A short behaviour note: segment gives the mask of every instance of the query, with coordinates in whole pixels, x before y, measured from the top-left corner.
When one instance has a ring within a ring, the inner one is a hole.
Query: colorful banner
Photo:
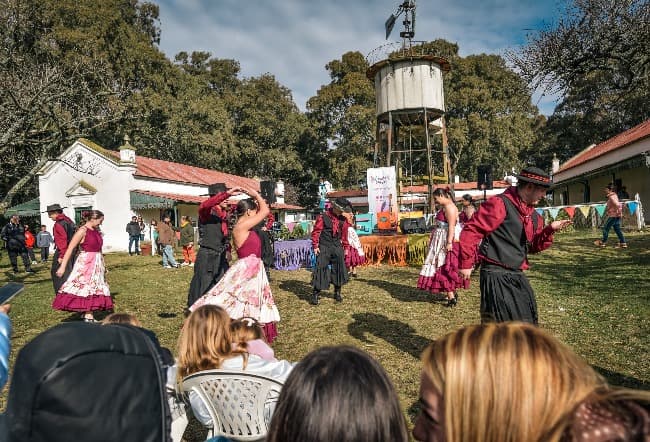
[[[543,217],[544,215],[544,209],[540,208],[537,208],[535,209],[538,214]]]
[[[550,208],[548,209],[551,219],[555,220],[558,214],[560,209],[556,208]]]
[[[588,218],[591,208],[590,206],[580,206],[578,207],[580,211],[585,218]]]
[[[631,215],[634,215],[638,207],[638,202],[634,201],[629,201],[626,203],[627,205]]]
[[[601,217],[604,215],[606,208],[607,207],[603,204],[599,204],[601,205],[596,205],[595,208],[599,216]]]
[[[565,211],[568,215],[570,219],[574,219],[573,218],[575,214],[576,207],[565,207],[564,209]]]
[[[367,169],[367,181],[368,197],[369,213],[391,212],[398,214],[396,177],[395,168],[392,166],[390,167],[371,168]]]

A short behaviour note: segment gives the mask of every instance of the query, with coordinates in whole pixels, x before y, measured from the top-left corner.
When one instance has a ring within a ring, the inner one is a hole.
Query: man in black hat
[[[219,281],[229,267],[226,255],[229,235],[228,224],[228,207],[226,200],[231,196],[240,192],[239,187],[227,191],[224,183],[217,183],[208,187],[210,197],[199,206],[198,214],[199,246],[194,268],[194,274],[189,288],[187,304],[188,308]]]
[[[68,278],[73,267],[76,254],[72,254],[72,258],[68,261],[63,275],[60,278],[56,273],[62,261],[69,244],[76,230],[76,227],[73,221],[62,212],[64,208],[57,204],[47,205],[47,212],[49,217],[54,223],[53,232],[55,247],[55,252],[53,258],[51,272],[53,286],[55,294],[58,293],[59,289]]]
[[[316,263],[312,273],[312,283],[313,290],[311,301],[312,305],[318,305],[320,292],[329,288],[330,283],[334,285],[334,297],[337,302],[342,302],[341,287],[348,282],[349,276],[345,264],[345,259],[342,236],[349,226],[347,220],[342,215],[346,207],[350,205],[348,201],[342,198],[338,198],[331,202],[331,207],[323,214],[317,218],[311,236],[313,249],[316,256]]]
[[[528,253],[537,253],[551,246],[554,232],[571,224],[571,220],[555,221],[544,227],[544,220],[535,210],[535,206],[546,194],[552,183],[548,174],[536,167],[528,167],[519,172],[517,185],[509,188],[501,194],[487,200],[480,209],[463,227],[460,237],[460,255],[459,272],[463,278],[469,279],[476,260],[480,262],[481,317],[483,322],[521,321],[538,324],[538,314],[535,296],[529,283],[523,272],[529,268]]]
[[[0,236],[5,242],[5,246],[7,250],[14,274],[18,272],[17,258],[20,254],[25,268],[25,272],[30,273],[35,273],[31,268],[31,264],[25,242],[25,232],[18,215],[13,215],[10,219],[9,223],[1,229]]]

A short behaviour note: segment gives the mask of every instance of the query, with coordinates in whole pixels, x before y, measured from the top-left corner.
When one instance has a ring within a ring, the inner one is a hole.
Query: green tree
[[[549,151],[556,152],[561,160],[566,160],[592,143],[597,143],[650,118],[650,56],[650,3],[644,0],[573,0],[557,23],[529,36],[527,45],[519,51],[509,53],[508,57],[531,87],[550,93],[559,94],[561,100],[545,129],[545,148]]]
[[[349,187],[357,184],[360,179],[364,178],[366,169],[372,166],[372,152],[374,148],[375,130],[375,96],[372,82],[365,76],[369,65],[360,52],[346,52],[341,59],[329,62],[326,66],[331,79],[330,83],[321,87],[315,96],[309,99],[307,106],[307,115],[313,128],[311,144],[303,154],[303,158],[310,158],[312,162],[312,177],[315,181],[320,176],[326,176],[337,187]]]

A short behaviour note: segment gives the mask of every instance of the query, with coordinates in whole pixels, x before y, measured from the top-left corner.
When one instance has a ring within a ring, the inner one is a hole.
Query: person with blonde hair
[[[127,313],[111,313],[102,320],[102,325],[113,324],[125,324],[134,326],[142,328],[142,325],[138,318],[135,315]]]
[[[201,371],[214,369],[241,370],[273,378],[283,383],[294,366],[286,360],[274,361],[265,360],[254,354],[249,353],[244,349],[233,347],[233,339],[230,327],[230,316],[223,308],[215,305],[208,304],[197,308],[187,318],[179,339],[177,365],[177,377],[179,381],[190,375]],[[212,426],[211,419],[207,409],[199,396],[192,391],[189,396],[190,403],[197,419],[206,426]]]
[[[650,435],[650,393],[610,387],[603,378],[581,358],[549,334],[530,324],[507,322],[469,326],[455,331],[432,343],[424,352],[420,391],[421,412],[415,423],[412,435],[419,441],[475,442],[631,441],[646,441]]]

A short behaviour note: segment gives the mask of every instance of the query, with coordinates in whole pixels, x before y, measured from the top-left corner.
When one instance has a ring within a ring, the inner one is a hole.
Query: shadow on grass
[[[605,378],[610,385],[621,387],[644,390],[650,390],[650,383],[639,379],[616,372],[614,372],[605,368],[597,366],[593,366],[594,369]]]
[[[415,285],[412,286],[408,285],[398,284],[388,281],[369,279],[365,279],[359,278],[358,281],[366,283],[386,291],[390,296],[399,301],[406,302],[446,302],[446,296],[442,295],[433,295],[426,291],[418,289]]]
[[[389,318],[383,315],[371,313],[358,313],[351,315],[354,321],[348,325],[348,333],[353,337],[364,343],[370,342],[366,336],[368,334],[378,337],[386,341],[399,350],[409,353],[410,355],[419,360],[421,353],[432,341],[429,339],[415,334],[415,329],[406,323]]]
[[[279,284],[280,289],[286,291],[295,295],[299,299],[304,301],[309,302],[311,294],[313,290],[312,286],[308,283],[304,281],[296,280],[286,280]]]

